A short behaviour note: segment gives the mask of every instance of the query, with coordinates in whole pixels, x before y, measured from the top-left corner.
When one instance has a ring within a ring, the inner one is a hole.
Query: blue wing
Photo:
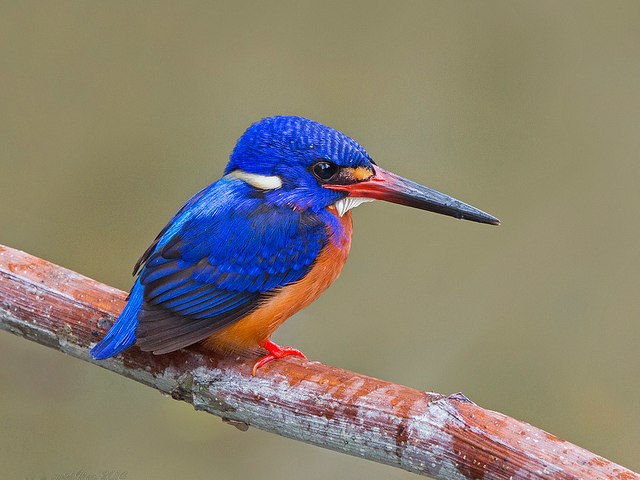
[[[238,180],[222,179],[194,196],[169,223],[139,261],[136,270],[143,264],[130,300],[137,300],[135,338],[141,350],[166,353],[200,341],[220,329],[242,318],[260,306],[263,301],[282,287],[303,278],[328,240],[326,225],[317,215],[265,204],[260,191]],[[113,334],[112,344],[126,333]],[[111,330],[116,330],[127,308]],[[94,350],[100,353],[99,343]]]

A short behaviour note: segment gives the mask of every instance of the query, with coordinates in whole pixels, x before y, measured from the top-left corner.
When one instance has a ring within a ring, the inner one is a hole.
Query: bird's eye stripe
[[[246,183],[256,188],[263,190],[272,190],[281,188],[283,184],[282,179],[278,176],[268,176],[250,173],[239,170],[235,170],[225,176],[228,178],[233,178],[244,181]]]
[[[349,174],[357,181],[362,181],[370,179],[374,173],[372,169],[365,167],[357,167],[355,168],[348,169]]]

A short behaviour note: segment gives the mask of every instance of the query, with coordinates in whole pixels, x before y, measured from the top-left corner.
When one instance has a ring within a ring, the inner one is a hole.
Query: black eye
[[[320,180],[325,182],[330,180],[337,174],[339,170],[338,166],[332,163],[325,161],[319,161],[312,165],[311,170],[314,175]]]

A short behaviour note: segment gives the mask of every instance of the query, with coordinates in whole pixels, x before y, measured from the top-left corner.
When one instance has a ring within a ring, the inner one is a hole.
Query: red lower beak
[[[449,196],[387,171],[376,165],[374,169],[375,173],[369,180],[345,185],[325,185],[325,187],[333,190],[346,192],[353,197],[360,197],[383,200],[450,216],[482,223],[497,225],[501,222],[493,216]]]

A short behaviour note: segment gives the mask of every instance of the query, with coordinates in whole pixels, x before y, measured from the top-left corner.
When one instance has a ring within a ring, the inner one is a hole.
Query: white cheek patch
[[[337,211],[339,216],[341,217],[348,211],[358,206],[363,203],[371,202],[375,200],[370,198],[356,197],[351,197],[349,196],[344,198],[337,201],[334,205]]]
[[[272,190],[281,188],[283,184],[281,178],[278,176],[270,176],[248,173],[241,170],[235,170],[225,176],[227,177],[240,180],[256,188],[263,190]]]

